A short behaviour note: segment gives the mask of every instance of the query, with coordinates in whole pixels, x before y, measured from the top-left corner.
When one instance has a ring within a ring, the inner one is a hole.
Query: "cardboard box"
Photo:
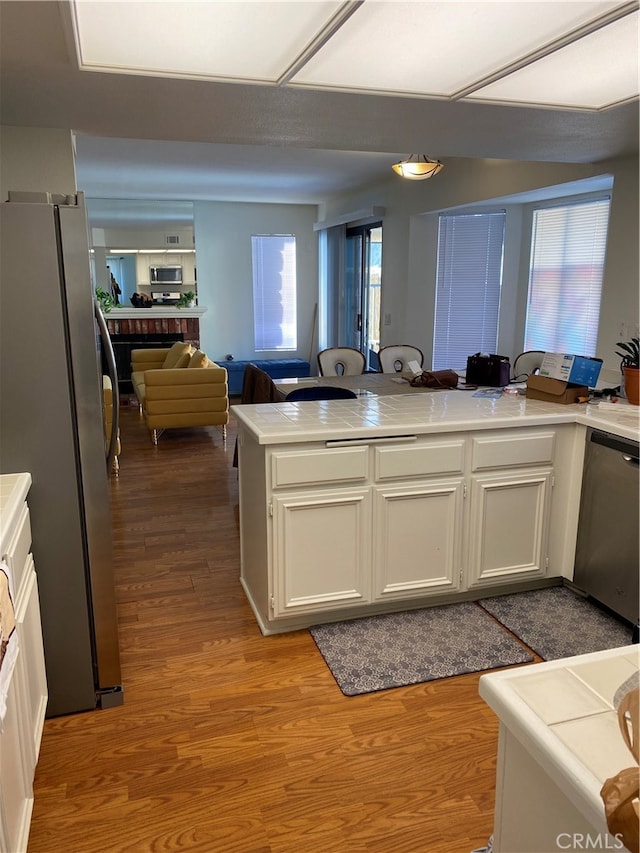
[[[561,380],[540,375],[530,375],[527,380],[526,398],[556,403],[569,404],[583,401],[579,398],[588,398],[589,392],[588,386],[569,383]]]
[[[540,376],[559,380],[576,385],[585,385],[592,388],[596,385],[602,365],[602,359],[564,353],[546,352],[540,368]]]

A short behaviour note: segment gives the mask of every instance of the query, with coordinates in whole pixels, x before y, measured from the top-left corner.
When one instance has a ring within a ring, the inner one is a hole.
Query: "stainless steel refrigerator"
[[[90,272],[87,221],[83,195],[59,196],[49,193],[9,193],[9,201],[0,204],[0,472],[31,472],[33,484],[28,497],[32,531],[32,547],[39,587],[49,699],[47,713],[49,717],[118,704],[123,702],[113,568],[113,552],[102,406],[101,345],[110,356],[110,344],[104,323],[97,323]]]

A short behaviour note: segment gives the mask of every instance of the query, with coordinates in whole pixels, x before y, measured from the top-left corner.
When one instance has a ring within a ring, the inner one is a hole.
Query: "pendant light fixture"
[[[417,155],[411,154],[408,158],[393,165],[392,168],[399,176],[412,180],[424,180],[437,174],[443,169],[443,164],[438,160],[434,160],[427,155]]]

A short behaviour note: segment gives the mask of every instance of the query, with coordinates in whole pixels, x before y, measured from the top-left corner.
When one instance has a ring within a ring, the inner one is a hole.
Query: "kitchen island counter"
[[[634,645],[482,675],[479,684],[479,693],[500,719],[497,771],[494,850],[498,853],[537,853],[541,851],[585,849],[624,850],[622,842],[608,834],[603,802],[600,791],[604,782],[635,762],[621,735],[614,700],[617,688],[638,673],[640,667],[639,648]]]
[[[471,391],[423,391],[418,393],[377,395],[362,393],[357,399],[232,406],[238,425],[241,549],[241,581],[263,633],[293,630],[322,622],[534,588],[573,579],[585,439],[588,425],[637,439],[639,409],[622,403],[598,411],[595,405],[561,405],[533,401],[517,395],[475,396]],[[357,377],[366,393],[367,376]]]
[[[594,427],[635,441],[640,437],[640,407],[631,406],[625,402],[600,410],[597,404],[578,404],[562,405],[531,400],[519,395],[503,394],[500,398],[478,397],[471,391],[426,391],[392,396],[365,395],[353,400],[313,401],[237,406],[231,407],[234,416],[259,444],[288,444],[300,442],[370,438],[415,434],[423,434],[528,426],[563,424],[577,424]],[[362,386],[366,391],[366,375],[362,376]]]

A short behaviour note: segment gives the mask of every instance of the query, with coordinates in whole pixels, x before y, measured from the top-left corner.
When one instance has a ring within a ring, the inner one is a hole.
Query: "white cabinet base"
[[[626,850],[621,839],[608,832],[601,790],[604,783],[622,770],[634,766],[634,759],[621,734],[615,707],[615,695],[621,684],[636,675],[640,665],[639,648],[634,645],[483,674],[479,682],[479,694],[499,718],[494,835],[494,853],[556,853],[563,850]]]
[[[435,435],[395,435],[325,441],[260,443],[240,418],[238,443],[239,465],[241,548],[241,581],[263,633],[279,633],[326,622],[517,591],[542,587],[547,579],[561,574],[549,561],[549,543],[566,520],[566,507],[556,505],[551,516],[554,477],[564,482],[568,472],[554,456],[562,427],[480,431],[479,435],[465,431]],[[565,444],[571,444],[574,427],[569,424]]]
[[[574,834],[583,838],[588,835],[593,839],[603,830],[592,826],[514,736],[501,724],[499,733],[497,785],[494,832],[494,853],[543,853],[575,849]],[[600,848],[610,850],[621,849],[608,834],[609,846]]]
[[[31,482],[30,474],[0,475],[0,550],[10,572],[14,585],[14,605],[18,651],[14,669],[8,686],[7,707],[0,738],[0,851],[8,853],[26,853],[33,803],[33,782],[43,728],[47,699],[47,688],[37,580],[31,549],[31,533],[28,510],[24,501]]]

